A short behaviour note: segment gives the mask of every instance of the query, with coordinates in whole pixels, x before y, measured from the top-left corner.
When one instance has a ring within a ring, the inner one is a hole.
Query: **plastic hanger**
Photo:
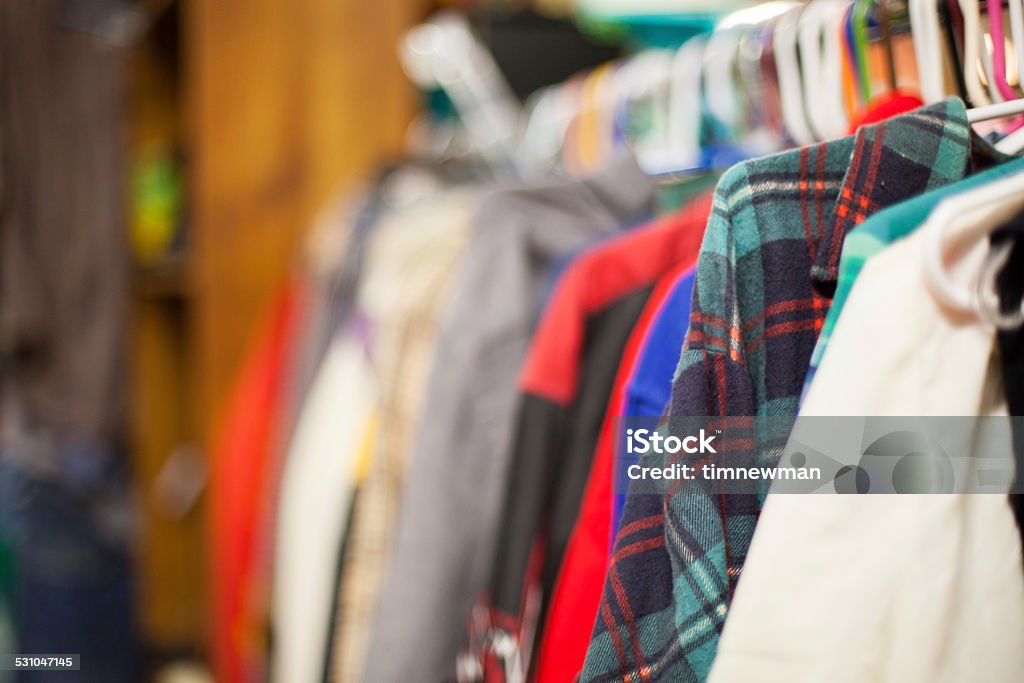
[[[941,202],[932,213],[927,222],[943,226],[939,238],[926,243],[924,258],[926,284],[938,300],[952,310],[982,316],[984,312],[979,304],[977,288],[966,288],[958,285],[951,272],[967,258],[976,253],[979,241],[987,237],[1024,207],[1024,173],[1019,173],[1007,178],[984,185]]]
[[[936,0],[909,0],[908,6],[910,15],[916,61],[918,70],[922,99],[927,103],[939,102],[946,96],[943,69],[944,62],[939,41],[939,15]]]
[[[598,165],[601,165],[614,155],[620,143],[616,135],[616,115],[618,104],[623,98],[625,90],[625,79],[621,77],[624,64],[620,61],[607,64],[599,68],[598,81],[595,93],[595,109],[594,114]]]
[[[1016,311],[1004,312],[1001,307],[996,282],[999,274],[1009,260],[1014,245],[1014,241],[1005,241],[992,247],[988,253],[977,280],[975,299],[978,305],[978,312],[984,320],[998,329],[1009,330],[1020,328],[1024,323],[1024,301],[1021,302]]]
[[[776,24],[783,13],[767,17],[750,25],[743,32],[738,51],[737,67],[743,87],[742,94],[745,104],[748,132],[743,143],[760,154],[778,150],[788,139],[783,127],[778,77],[774,47],[774,33]],[[787,12],[794,7],[794,3],[784,3],[784,7]]]
[[[1013,100],[970,109],[967,112],[968,123],[974,123],[1024,114],[1024,99],[1019,98]],[[1024,127],[1012,132],[994,145],[997,151],[1010,155],[1017,155],[1024,151]]]
[[[895,62],[888,11],[883,3],[875,0],[855,0],[852,19],[854,42],[858,63],[858,73],[860,77],[860,92],[863,103],[868,106],[873,99],[880,95],[881,91],[875,93],[875,81],[871,66],[870,18],[874,15],[881,34],[884,53],[884,85],[891,91],[896,90]]]
[[[702,66],[706,102],[708,110],[715,119],[725,127],[734,131],[739,128],[741,111],[736,96],[737,89],[733,79],[735,57],[741,35],[736,26],[715,30],[708,39]]]
[[[862,105],[860,89],[861,68],[858,59],[856,41],[854,33],[854,2],[849,2],[844,11],[840,39],[841,47],[840,52],[842,67],[843,100],[844,110],[850,118],[856,117]]]
[[[1024,99],[1015,99],[1005,102],[992,104],[981,107],[972,108],[967,111],[967,118],[970,123],[978,123],[978,122],[1024,114]]]
[[[1011,100],[1019,97],[1008,84],[1006,75],[1005,38],[1003,23],[1003,17],[1002,0],[987,0],[988,15],[992,46],[992,75],[993,81],[1001,96],[1001,100]]]
[[[822,0],[808,5],[799,19],[799,42],[804,90],[804,106],[817,139],[829,139],[843,136],[848,124],[843,102],[841,49],[839,37],[844,19],[846,4],[840,0]]]
[[[606,65],[602,65],[589,73],[583,83],[583,87],[580,92],[580,114],[573,132],[575,136],[575,143],[574,147],[577,152],[579,164],[579,170],[585,172],[597,165],[597,123],[596,119],[597,109],[597,92],[600,82],[602,70],[606,69]]]
[[[885,77],[887,86],[889,91],[897,91],[897,85],[895,51],[893,46],[892,33],[889,12],[884,2],[879,2],[874,5],[875,14],[881,33],[885,59],[885,66],[886,70]]]
[[[1002,153],[1014,156],[1021,154],[1024,150],[1024,128],[1019,128],[995,144],[995,148]]]
[[[705,90],[708,108],[716,118],[725,125],[734,128],[741,123],[742,113],[739,109],[739,94],[744,91],[736,89],[733,76],[736,71],[738,56],[746,35],[756,32],[756,27],[767,25],[793,7],[795,3],[791,2],[770,2],[749,7],[732,13],[724,18],[709,38],[704,61]],[[760,68],[755,71],[748,71],[742,76],[749,80],[752,87],[759,88]]]
[[[935,5],[938,13],[940,24],[937,35],[940,51],[944,48],[949,60],[942,63],[947,83],[951,75],[956,92],[965,101],[969,99],[964,78],[964,47],[963,42],[964,28],[963,15],[957,0],[939,0]],[[945,71],[947,63],[950,67],[948,72]]]
[[[821,31],[821,17],[826,10],[826,2],[812,2],[805,7],[798,20],[797,30],[803,88],[801,95],[808,122],[817,140],[828,139],[831,128],[828,119],[829,113],[823,97],[816,91],[822,82]]]
[[[499,174],[509,173],[518,174],[522,171],[517,142],[522,116],[521,107],[490,52],[473,33],[465,17],[454,12],[442,12],[407,32],[400,46],[400,57],[406,73],[424,88],[440,87],[447,93],[454,105],[476,151]]]
[[[834,123],[830,138],[840,137],[846,134],[853,111],[844,96],[842,75],[844,67],[843,41],[838,39],[846,29],[851,6],[847,0],[839,0],[833,3],[830,15],[823,26],[824,46],[823,50],[825,78],[833,77],[836,87],[827,89],[826,94],[832,96],[825,98],[830,107],[830,115]]]
[[[604,64],[594,69],[587,77],[583,84],[582,91],[581,109],[575,133],[578,137],[578,150],[582,171],[590,170],[599,166],[607,155],[605,147],[606,139],[604,133],[606,129],[603,125],[602,111],[607,105],[604,97],[611,80],[610,76],[615,67],[611,64]]]
[[[577,129],[579,125],[582,108],[584,84],[586,80],[586,76],[577,76],[572,78],[559,88],[560,99],[566,121],[562,140],[560,146],[562,167],[571,173],[578,172],[583,165],[579,154]]]
[[[985,106],[993,102],[982,83],[978,71],[978,65],[982,63],[980,9],[978,0],[958,0],[963,15],[964,27],[964,47],[963,74],[968,96],[974,106]]]
[[[603,106],[608,108],[601,113],[602,130],[608,149],[611,153],[616,154],[623,149],[631,147],[629,111],[629,78],[628,69],[629,63],[624,61],[619,63],[616,69],[610,89],[611,93],[604,98],[608,100]],[[667,102],[667,94],[661,98]]]
[[[583,80],[579,93],[579,106],[575,126],[571,129],[575,140],[573,147],[576,153],[574,168],[576,172],[585,172],[598,167],[610,156],[615,144],[615,107],[619,94],[621,79],[617,77],[623,67],[620,63],[613,62],[601,65],[592,70]]]
[[[1024,86],[1019,82],[1024,76],[1024,0],[1008,0],[1011,31],[1011,38],[1014,49],[1017,67],[1018,87],[1024,89]]]
[[[987,89],[988,94],[992,102],[996,103],[1005,101],[998,87],[996,82],[992,50],[990,48],[990,36],[986,35],[983,27],[979,36],[979,46],[982,70],[984,74],[984,83]]]
[[[520,138],[520,142],[525,162],[531,170],[546,171],[553,167],[559,155],[561,146],[569,120],[568,116],[563,116],[564,108],[561,104],[561,86],[551,86],[540,90],[532,94],[525,103],[525,123]]]
[[[872,100],[872,88],[868,54],[869,45],[868,24],[868,18],[872,10],[873,0],[854,0],[850,15],[850,21],[852,32],[852,46],[856,60],[859,94],[862,103],[865,107]]]
[[[704,37],[694,37],[679,48],[673,57],[670,68],[668,115],[668,153],[683,166],[697,163],[700,156],[701,132],[701,66],[707,43]]]
[[[761,59],[763,48],[763,32],[767,27],[765,23],[740,28],[736,51],[736,72],[739,77],[739,88],[737,93],[742,104],[743,124],[749,138],[751,131],[758,133],[762,132],[763,126],[773,115],[771,111],[773,94],[769,91],[773,85],[766,82],[761,64]],[[773,23],[769,20],[767,24]]]
[[[773,38],[781,108],[784,126],[793,140],[800,146],[808,145],[816,141],[808,122],[804,107],[801,77],[797,48],[797,28],[805,6],[797,6],[785,13],[778,21],[773,32]]]
[[[756,32],[757,36],[757,50],[758,54],[756,65],[763,85],[764,101],[765,105],[762,121],[768,133],[775,138],[776,143],[788,142],[783,123],[781,107],[781,98],[774,46],[774,34],[780,17],[776,17],[765,24],[759,26]]]
[[[707,55],[709,38],[697,37],[688,41],[681,46],[672,59],[670,67],[668,110],[669,114],[667,144],[664,149],[645,149],[643,154],[637,154],[640,167],[649,175],[655,177],[669,177],[698,172],[731,165],[749,156],[741,150],[727,146],[702,146],[703,115],[702,106],[702,91],[710,90],[702,82]]]
[[[698,147],[699,152],[697,164],[689,165],[673,159],[671,154],[652,154],[640,163],[647,174],[655,176],[669,176],[716,168],[724,168],[756,154],[770,151],[748,136],[739,100],[740,92],[736,80],[738,69],[739,50],[745,35],[750,32],[750,27],[769,22],[795,6],[794,2],[771,2],[739,10],[722,19],[715,31],[704,42],[696,77],[703,93],[703,101],[707,112],[738,141],[742,138],[740,144],[719,141]],[[680,75],[687,69],[688,58],[679,53],[675,66],[676,76],[669,79],[681,84],[688,81]],[[693,131],[691,127],[689,133],[683,132],[677,134],[676,140],[692,139]],[[704,120],[698,119],[694,125],[699,129]],[[694,99],[683,104],[692,109]],[[748,77],[755,77],[754,71],[748,71]],[[685,125],[677,130],[685,131]]]
[[[669,149],[673,126],[678,125],[673,119],[672,108],[673,86],[673,65],[676,54],[670,50],[651,50],[638,55],[620,70],[623,82],[622,91],[626,104],[627,118],[632,122],[639,122],[644,126],[642,130],[636,130],[633,123],[625,125],[632,133],[632,143],[641,167],[647,169],[663,163],[666,157],[672,158]],[[691,111],[699,109],[699,89],[688,103]]]
[[[745,32],[738,47],[737,64],[741,82],[745,86],[743,93],[747,101],[745,110],[748,126],[755,128],[773,127],[772,122],[779,120],[779,110],[777,94],[777,79],[769,81],[762,63],[765,50],[766,35],[770,35],[774,20],[764,24],[754,26]],[[773,130],[778,130],[776,125]]]

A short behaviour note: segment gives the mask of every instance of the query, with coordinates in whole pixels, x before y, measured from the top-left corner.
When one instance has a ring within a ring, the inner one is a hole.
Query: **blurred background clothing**
[[[59,0],[5,3],[0,10],[0,44],[2,140],[0,174],[0,259],[0,368],[11,375],[11,390],[19,395],[24,427],[99,445],[118,439],[124,428],[124,382],[129,272],[124,166],[124,51],[100,44],[85,33],[65,30],[53,21],[61,9]]]
[[[140,670],[136,627],[133,552],[137,544],[123,437],[126,426],[126,364],[130,266],[125,199],[125,75],[123,50],[99,43],[84,32],[65,30],[55,20],[63,9],[57,0],[5,3],[0,8],[0,331],[0,368],[4,396],[0,474],[0,536],[4,545],[5,585],[13,599],[0,610],[14,623],[14,641],[3,643],[4,652],[79,653],[93,665],[67,676],[67,680],[136,681]],[[23,672],[17,680],[46,681],[52,672]]]
[[[433,110],[450,117],[451,103],[419,91],[403,71],[397,47],[405,32],[448,3],[420,0],[209,3],[188,0],[25,0],[0,5],[0,454],[0,651],[75,651],[110,668],[82,670],[92,680],[147,680],[171,661],[212,661],[219,677],[260,673],[218,660],[218,651],[265,653],[270,640],[268,584],[272,573],[272,505],[289,437],[305,393],[348,301],[355,301],[360,249],[366,230],[346,230],[358,214],[368,230],[395,201],[362,193],[388,164],[405,163],[418,114]],[[536,4],[470,3],[465,6],[518,99],[621,54],[618,44],[582,36],[563,2]],[[417,377],[429,372],[432,343],[456,266],[451,246],[433,239],[438,261],[417,265],[421,286],[407,285],[406,315],[385,319],[384,404],[397,414],[418,414]],[[380,533],[357,535],[340,600],[339,634],[363,624],[354,637],[365,641],[381,565],[390,554],[388,538],[413,429],[380,441],[381,461],[368,469],[367,492],[358,500],[355,529],[379,527]],[[235,383],[244,366],[256,363],[253,336],[277,314],[277,375]],[[225,451],[221,445],[282,407],[288,415]],[[32,572],[59,556],[70,564],[61,571]],[[322,275],[322,280],[292,289],[296,273]],[[274,298],[287,289],[288,311],[278,315]],[[402,200],[421,222],[431,220],[414,201]],[[338,655],[351,680],[362,666]],[[448,171],[465,182],[480,174],[455,168]],[[263,412],[251,413],[262,394]],[[335,252],[345,265],[328,263]]]

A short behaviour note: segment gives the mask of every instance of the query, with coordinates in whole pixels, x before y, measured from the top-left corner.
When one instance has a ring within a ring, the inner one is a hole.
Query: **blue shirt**
[[[695,272],[692,268],[679,276],[653,318],[626,386],[623,416],[630,418],[630,426],[654,429],[665,412],[671,395],[673,378],[687,331]],[[613,491],[611,534],[609,553],[617,534],[625,503],[628,484],[625,473],[629,465],[636,461],[636,456],[627,456],[622,431],[620,429],[616,450],[615,485]]]

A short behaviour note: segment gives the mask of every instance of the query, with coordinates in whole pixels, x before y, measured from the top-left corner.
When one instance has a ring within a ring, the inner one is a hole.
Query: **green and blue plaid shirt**
[[[745,162],[730,169],[719,182],[698,265],[689,328],[672,389],[671,415],[770,417],[785,428],[779,434],[759,434],[760,442],[784,442],[795,415],[806,372],[834,290],[844,236],[878,210],[956,181],[997,161],[990,148],[972,133],[962,101],[951,99],[859,130],[855,136]],[[696,682],[708,677],[724,622],[754,532],[763,494],[712,496],[698,481],[670,483],[663,495],[631,495],[625,510],[582,677],[583,683],[667,681]],[[764,451],[750,444],[751,461]],[[745,457],[731,447],[729,457]]]

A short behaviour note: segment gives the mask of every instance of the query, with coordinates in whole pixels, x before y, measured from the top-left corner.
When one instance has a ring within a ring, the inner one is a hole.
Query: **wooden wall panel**
[[[198,296],[199,397],[196,405],[199,428],[207,436],[241,357],[246,342],[273,289],[293,262],[298,240],[314,214],[338,186],[370,171],[376,159],[399,152],[415,98],[401,73],[395,49],[401,33],[421,17],[420,0],[196,0],[187,6],[186,87],[189,110],[194,283]]]
[[[179,514],[169,511],[160,496],[158,480],[174,450],[193,447],[186,397],[190,394],[187,346],[188,328],[182,325],[183,303],[178,297],[144,291],[135,303],[131,340],[132,366],[132,415],[133,471],[145,522],[138,550],[138,596],[140,601],[139,620],[148,644],[165,651],[186,650],[200,648],[204,634],[205,612],[204,603],[205,563],[203,549],[202,507],[198,506]]]

